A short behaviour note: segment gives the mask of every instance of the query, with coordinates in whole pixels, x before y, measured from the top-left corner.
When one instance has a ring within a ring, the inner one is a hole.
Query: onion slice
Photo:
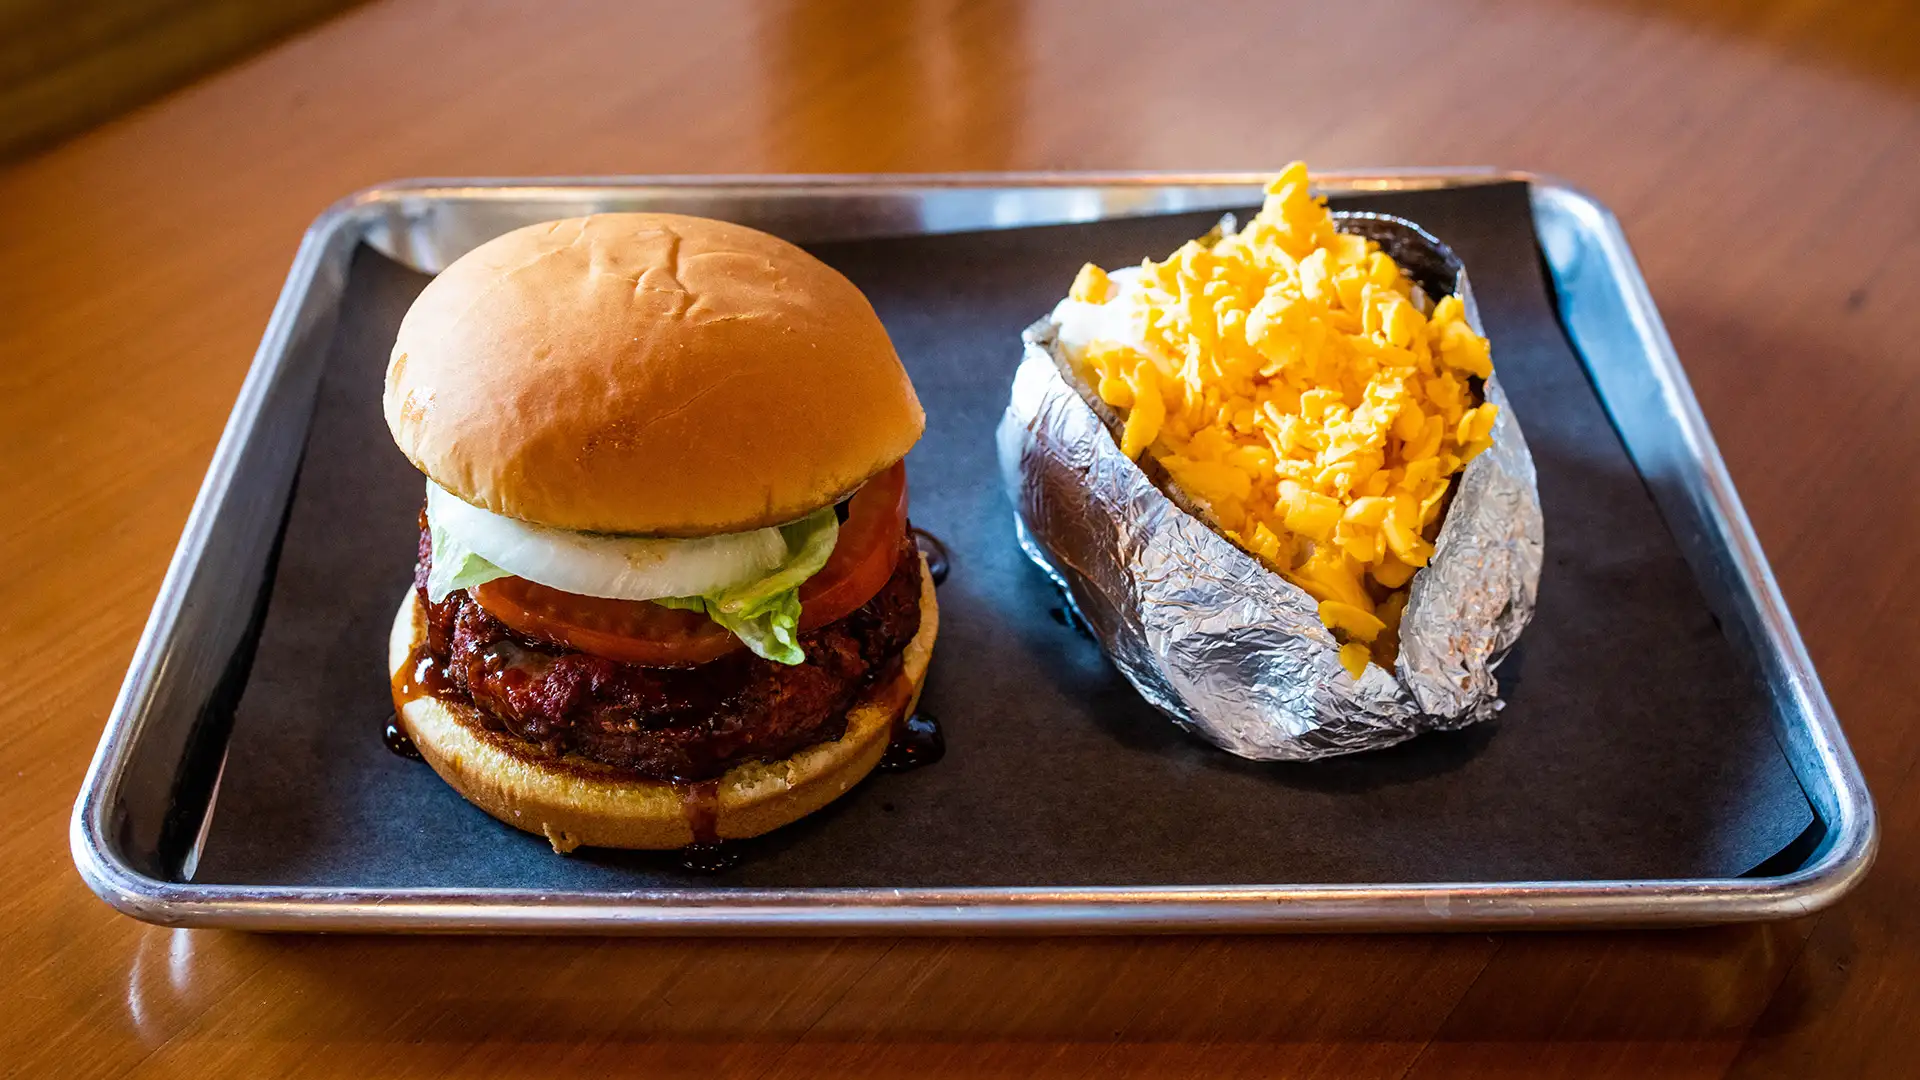
[[[789,544],[778,527],[689,539],[663,539],[580,532],[547,527],[499,515],[466,502],[429,480],[427,484],[427,515],[434,542],[436,565],[446,555],[472,553],[506,573],[566,592],[610,599],[639,600],[709,595],[751,584],[781,568],[789,560]]]

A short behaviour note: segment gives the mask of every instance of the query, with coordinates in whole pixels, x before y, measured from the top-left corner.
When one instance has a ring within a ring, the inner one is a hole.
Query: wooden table
[[[0,715],[0,864],[9,870],[0,943],[0,1072],[27,1075],[502,1075],[561,1071],[751,1075],[1112,1073],[1150,1075],[1911,1075],[1920,1002],[1920,786],[1920,618],[1908,591],[1920,533],[1920,19],[1900,0],[1657,5],[1632,1],[1350,3],[1339,14],[1277,4],[1032,3],[463,5],[402,1],[370,6],[0,175],[0,642],[17,663]],[[1558,173],[1593,191],[1620,213],[1884,816],[1884,853],[1864,887],[1828,913],[1776,926],[1633,934],[1229,939],[724,941],[315,939],[161,930],[116,915],[85,892],[66,854],[68,809],[196,488],[304,225],[336,196],[404,175],[1126,168],[1269,168],[1299,155],[1321,168],[1486,162]]]

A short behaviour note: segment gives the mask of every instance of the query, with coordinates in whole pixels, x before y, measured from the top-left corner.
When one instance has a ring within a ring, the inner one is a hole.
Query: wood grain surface
[[[1268,3],[1037,2],[461,4],[398,0],[359,9],[0,175],[0,645],[16,659],[0,713],[0,1074],[30,1076],[617,1075],[1912,1076],[1920,1044],[1920,785],[1920,620],[1908,591],[1920,541],[1920,188],[1920,14],[1900,0],[1656,4],[1609,0]],[[1792,923],[1693,932],[1253,939],[647,941],[293,938],[155,929],[115,914],[86,892],[67,855],[68,810],[180,529],[303,227],[351,189],[402,175],[1111,168],[1270,168],[1297,156],[1320,168],[1487,163],[1559,173],[1619,212],[1883,814],[1883,855],[1865,885],[1833,910]]]
[[[69,0],[0,0],[0,162],[41,148],[222,67],[272,41],[348,7],[358,0],[276,0],[271,5],[253,0],[89,0],[80,6]]]

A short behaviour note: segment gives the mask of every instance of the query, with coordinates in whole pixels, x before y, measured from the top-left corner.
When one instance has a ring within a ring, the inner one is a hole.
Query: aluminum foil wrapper
[[[1372,665],[1355,681],[1337,660],[1338,642],[1320,622],[1315,600],[1171,501],[1118,447],[1105,424],[1062,373],[1068,370],[1050,316],[1024,331],[1025,352],[998,435],[999,458],[1024,551],[1066,591],[1076,612],[1115,664],[1146,699],[1179,724],[1229,752],[1255,760],[1308,760],[1389,746],[1428,730],[1456,728],[1491,717],[1502,707],[1494,671],[1534,612],[1543,550],[1543,525],[1532,458],[1496,376],[1483,385],[1482,396],[1500,406],[1491,447],[1469,462],[1456,484],[1430,563],[1412,578],[1395,672]],[[1475,330],[1481,326],[1464,270],[1450,250],[1412,223],[1380,214],[1335,214],[1340,230],[1374,238],[1431,297],[1459,293]]]

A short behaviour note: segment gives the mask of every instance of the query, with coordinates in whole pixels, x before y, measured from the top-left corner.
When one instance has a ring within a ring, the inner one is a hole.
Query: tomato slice
[[[716,659],[745,647],[734,635],[699,612],[671,609],[649,602],[590,597],[569,593],[514,576],[482,584],[471,591],[480,606],[517,632],[620,662],[663,667],[694,666]],[[907,491],[904,465],[897,463],[854,494],[833,551],[823,569],[800,586],[801,629],[811,629],[842,619],[868,602],[890,578],[906,527]]]
[[[834,551],[820,572],[802,584],[798,593],[802,604],[801,629],[810,629],[837,621],[864,605],[884,586],[892,574],[898,550],[906,530],[908,495],[904,463],[898,463],[872,480],[850,499],[847,522],[842,523]]]
[[[738,638],[700,612],[673,609],[647,602],[590,597],[564,592],[517,577],[505,577],[479,585],[471,591],[476,602],[510,628],[528,636],[620,662],[660,667],[689,666],[705,663],[744,647]]]

